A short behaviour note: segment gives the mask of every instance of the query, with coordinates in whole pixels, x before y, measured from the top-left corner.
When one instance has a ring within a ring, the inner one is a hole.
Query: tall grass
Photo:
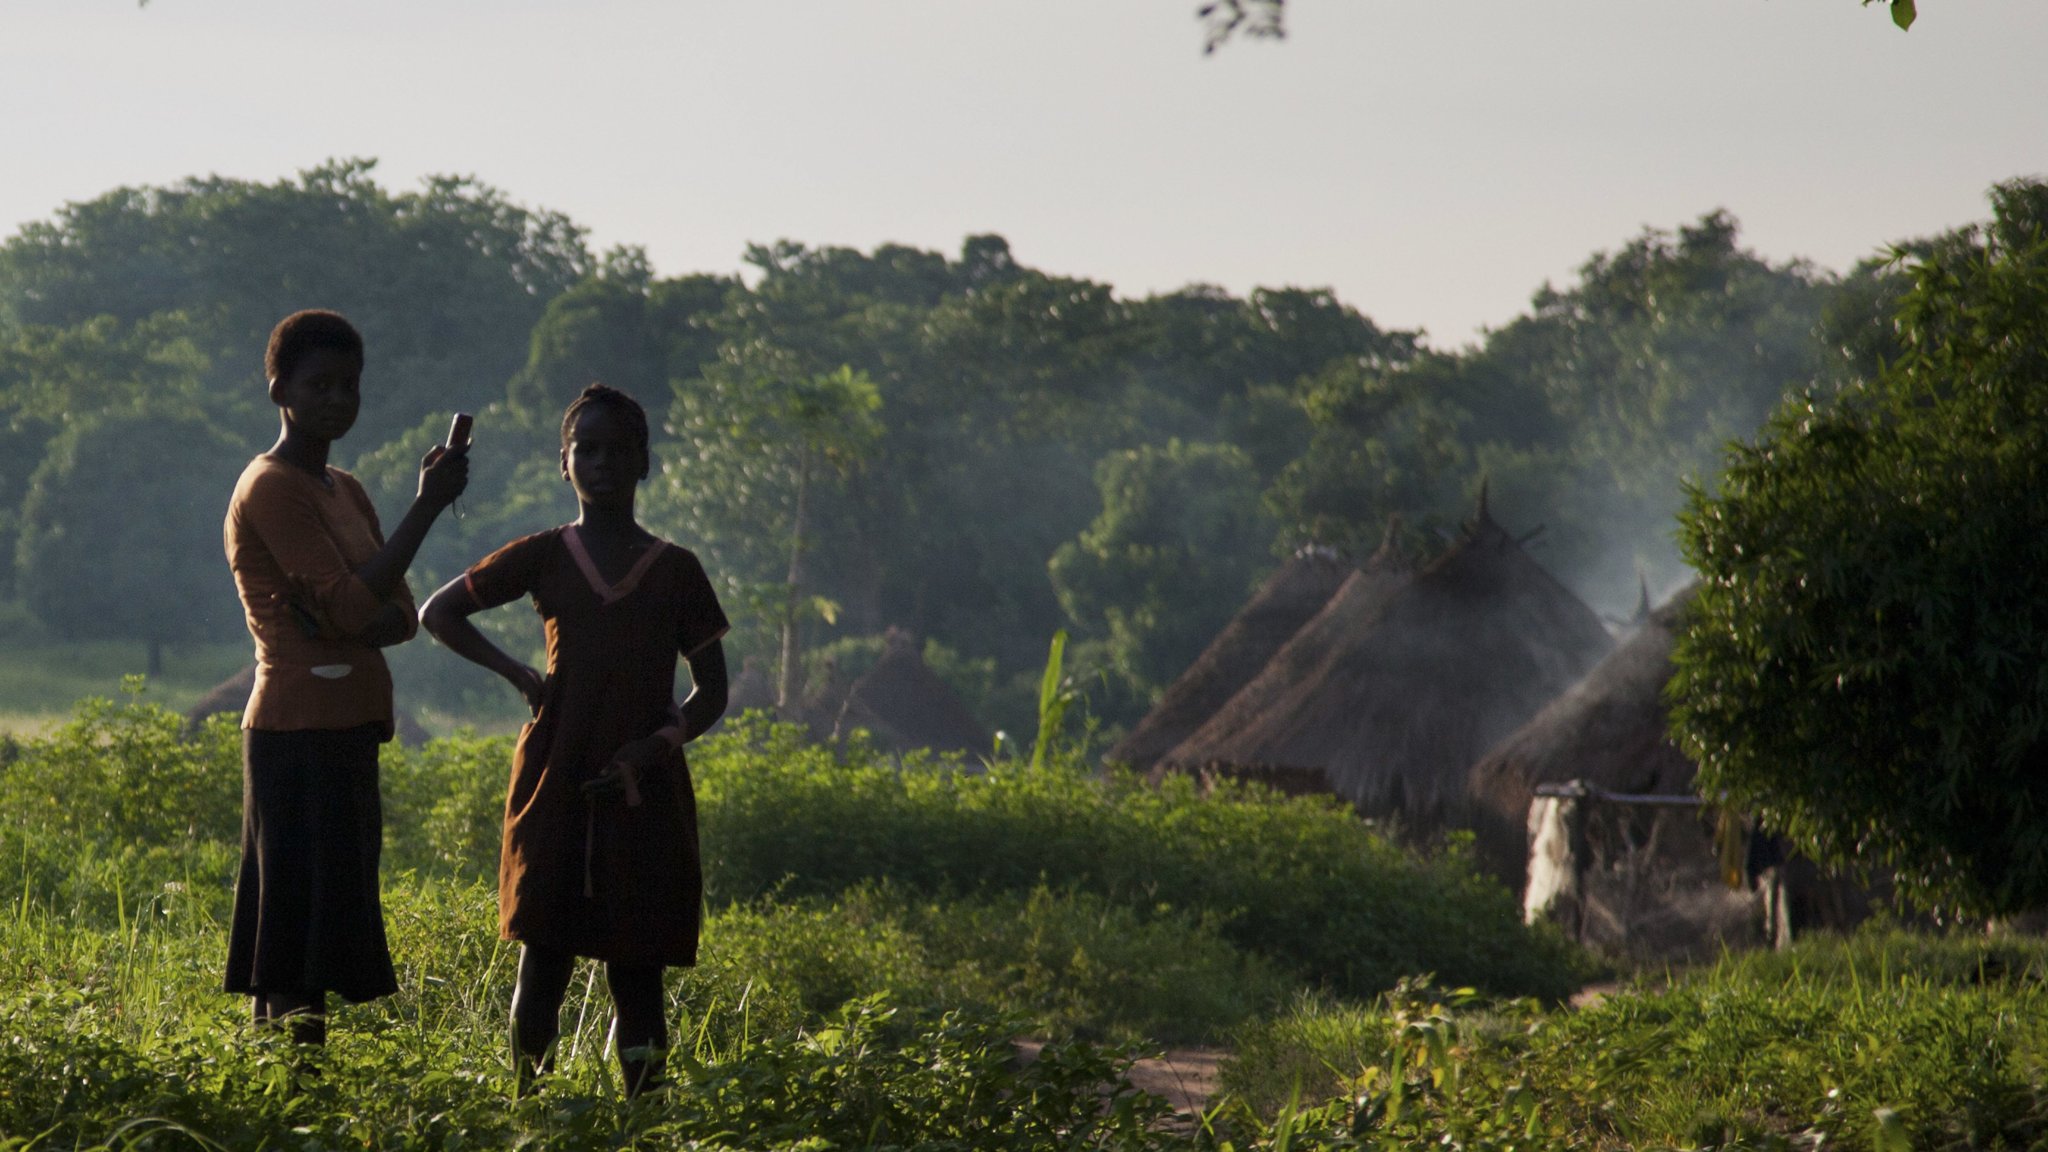
[[[1129,1051],[1088,1043],[1216,1038],[1301,988],[1364,984],[1410,965],[1461,964],[1499,982],[1563,984],[1568,956],[1515,924],[1504,894],[1484,887],[1459,860],[1426,860],[1389,846],[1333,808],[1245,792],[1209,798],[1097,779],[1068,760],[988,771],[807,746],[791,730],[745,721],[695,751],[713,905],[701,964],[670,981],[678,1092],[638,1108],[621,1105],[604,1048],[606,993],[589,968],[571,990],[558,1072],[538,1099],[511,1104],[502,1049],[514,954],[492,931],[492,877],[509,742],[470,736],[387,752],[386,913],[402,982],[397,996],[336,1012],[334,1045],[312,1060],[243,1023],[242,1003],[217,991],[239,823],[239,739],[229,719],[188,734],[177,715],[133,698],[89,703],[49,737],[6,744],[0,762],[0,1138],[54,1147],[596,1147],[601,1146],[1137,1148],[1186,1142],[1156,1125],[1161,1106],[1122,1080]],[[1448,900],[1479,919],[1419,948],[1386,918]],[[1022,1033],[1056,1040],[1034,1063],[1019,1062],[1010,1041]]]
[[[0,1152],[66,1148],[882,1147],[1035,1149],[1456,1147],[1461,1148],[1992,1148],[2048,1143],[2048,944],[1876,934],[1729,959],[1571,1011],[1550,1005],[1573,971],[1570,950],[1515,923],[1511,903],[1455,854],[1423,858],[1388,844],[1332,806],[1240,790],[1211,795],[1098,778],[1070,761],[989,769],[805,745],[791,730],[745,721],[694,750],[713,900],[702,963],[669,983],[678,1092],[625,1106],[604,1050],[607,996],[588,967],[571,988],[557,1073],[538,1097],[512,1103],[502,1044],[515,953],[492,933],[493,865],[509,742],[468,736],[388,753],[386,909],[402,986],[393,998],[337,1011],[334,1044],[314,1059],[245,1024],[242,1003],[217,991],[238,824],[239,748],[231,721],[189,735],[175,714],[132,700],[88,704],[48,737],[0,745]],[[1188,1134],[1122,1078],[1131,1051],[1091,1043],[1229,1038],[1228,1096]],[[1011,1040],[1026,1033],[1057,1040],[1036,1063],[1018,1061]]]
[[[1354,1137],[1434,1144],[1593,1148],[1708,1147],[1981,1148],[2042,1146],[2048,1132],[2048,943],[1873,933],[1848,939],[1814,939],[1784,953],[1755,953],[1609,998],[1586,1011],[1545,1013],[1527,1005],[1481,1004],[1423,987],[1404,987],[1370,1007],[1310,1000],[1245,1030],[1225,1078],[1249,1116],[1279,1118],[1293,1095],[1329,1101],[1310,1117],[1316,1131],[1339,1144]]]

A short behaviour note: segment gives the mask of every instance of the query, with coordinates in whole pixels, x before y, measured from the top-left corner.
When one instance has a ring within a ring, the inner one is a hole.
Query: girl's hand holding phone
[[[653,735],[627,743],[615,753],[613,761],[603,773],[583,785],[584,792],[594,798],[605,799],[623,797],[628,806],[637,806],[642,802],[637,782],[643,773],[654,770],[674,746],[663,736]]]

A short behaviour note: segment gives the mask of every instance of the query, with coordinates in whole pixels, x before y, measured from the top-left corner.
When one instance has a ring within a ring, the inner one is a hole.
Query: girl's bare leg
[[[615,1008],[610,1037],[620,1063],[626,1094],[629,1099],[663,1084],[668,1035],[666,1030],[662,966],[608,964],[605,969]]]
[[[522,945],[511,1011],[511,1029],[516,1095],[524,1097],[531,1091],[538,1077],[551,1069],[554,1046],[559,1035],[559,1014],[573,973],[574,955],[541,947]]]
[[[254,996],[254,1019],[257,1024],[289,1027],[292,1039],[298,1043],[315,1046],[324,1045],[328,1036],[325,993],[268,992]]]

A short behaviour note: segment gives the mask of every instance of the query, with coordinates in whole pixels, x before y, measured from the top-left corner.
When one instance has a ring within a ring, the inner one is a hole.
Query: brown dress
[[[508,793],[499,876],[500,926],[503,937],[619,964],[693,965],[701,919],[702,891],[693,791],[681,750],[640,784],[641,804],[587,798],[581,786],[603,772],[620,746],[674,723],[675,662],[720,638],[729,626],[702,566],[691,551],[658,541],[617,585],[608,586],[582,551],[573,524],[515,540],[470,568],[465,582],[478,605],[487,609],[529,594],[545,623],[547,666],[540,711],[518,738]]]

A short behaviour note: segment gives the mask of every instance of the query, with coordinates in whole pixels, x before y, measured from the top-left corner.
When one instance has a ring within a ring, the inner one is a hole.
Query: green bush
[[[957,765],[912,758],[902,766],[854,747],[844,751],[806,743],[797,731],[747,717],[694,753],[710,890],[720,901],[746,901],[765,895],[830,896],[876,879],[928,897],[1029,893],[1042,884],[1094,894],[1140,913],[1209,916],[1223,938],[1344,995],[1373,995],[1406,975],[1429,972],[1497,994],[1561,997],[1576,985],[1576,952],[1556,937],[1523,928],[1514,901],[1502,886],[1477,874],[1461,850],[1425,858],[1389,842],[1332,801],[1284,798],[1260,789],[1227,788],[1205,797],[1186,779],[1151,788],[1130,777],[1102,779],[1071,761],[1038,772],[1007,760],[980,774]]]
[[[1334,803],[1240,788],[1203,796],[1185,779],[1154,789],[1127,777],[1102,779],[1070,759],[1037,771],[1008,760],[983,773],[916,756],[900,764],[858,743],[838,748],[809,744],[796,729],[749,716],[693,748],[710,905],[751,904],[765,898],[829,898],[883,880],[909,900],[1025,901],[1038,889],[1097,900],[1097,915],[1120,918],[1116,936],[1144,953],[1148,923],[1174,921],[1160,932],[1188,940],[1188,924],[1342,996],[1371,996],[1419,972],[1498,994],[1561,997],[1576,984],[1575,952],[1555,937],[1523,928],[1510,894],[1473,870],[1460,850],[1424,857],[1389,842]],[[25,742],[0,772],[0,836],[45,846],[25,851],[42,893],[54,893],[71,870],[156,852],[154,864],[138,856],[132,891],[200,876],[217,892],[229,878],[216,847],[238,840],[241,767],[234,723],[220,718],[189,738],[175,713],[132,700],[86,702],[74,720],[46,739]],[[388,872],[475,881],[494,877],[510,740],[462,736],[414,749],[384,748]]]
[[[395,743],[385,745],[379,762],[385,806],[386,867],[448,877],[483,879],[496,876],[513,747],[510,738],[479,737],[468,732],[432,741],[412,749]]]
[[[1585,1010],[1543,1013],[1527,1005],[1476,1004],[1466,995],[1406,985],[1370,1008],[1311,1001],[1242,1030],[1223,1081],[1237,1101],[1218,1129],[1248,1139],[1271,1139],[1284,1128],[1296,1141],[1334,1147],[1449,1145],[1470,1148],[1808,1147],[1957,1149],[2039,1147],[2048,1139],[2048,991],[2038,979],[2048,944],[1873,935],[1848,941],[1819,940],[1784,953],[1755,953],[1678,977],[1668,986],[1623,992]]]
[[[505,1011],[512,977],[511,950],[478,927],[490,914],[490,892],[476,885],[430,881],[393,886],[388,912],[402,990],[392,998],[336,1012],[334,1041],[313,1059],[242,1023],[242,1006],[217,991],[220,925],[171,917],[112,932],[85,926],[24,900],[0,926],[0,1147],[73,1148],[391,1149],[693,1147],[895,1147],[936,1149],[1131,1149],[1163,1146],[1150,1127],[1161,1107],[1122,1082],[1125,1056],[1085,1045],[1054,1046],[1029,1066],[1015,1059],[1008,1018],[900,1011],[870,996],[821,1018],[796,1022],[715,963],[672,982],[681,1029],[669,1060],[676,1091],[634,1106],[621,1104],[605,1050],[602,981],[579,979],[566,1005],[558,1071],[538,1097],[512,1104],[503,1052]]]
[[[887,884],[858,886],[833,900],[806,898],[790,903],[766,901],[731,908],[715,916],[707,930],[707,962],[749,974],[767,991],[793,997],[808,1014],[828,1013],[874,991],[935,1013],[954,1008],[1017,1019],[1035,1036],[1174,1042],[1218,1039],[1230,1028],[1284,1000],[1288,984],[1270,964],[1223,941],[1208,924],[1179,915],[1146,917],[1089,893],[1058,892],[1042,886],[1027,894],[1000,894],[982,899],[918,900]]]
[[[232,717],[215,717],[188,739],[184,719],[163,707],[139,701],[140,680],[132,677],[125,700],[89,699],[80,703],[74,718],[44,739],[23,742],[0,770],[0,807],[8,824],[105,848],[135,845],[158,846],[204,841],[232,841],[239,837],[241,792],[239,733]]]

